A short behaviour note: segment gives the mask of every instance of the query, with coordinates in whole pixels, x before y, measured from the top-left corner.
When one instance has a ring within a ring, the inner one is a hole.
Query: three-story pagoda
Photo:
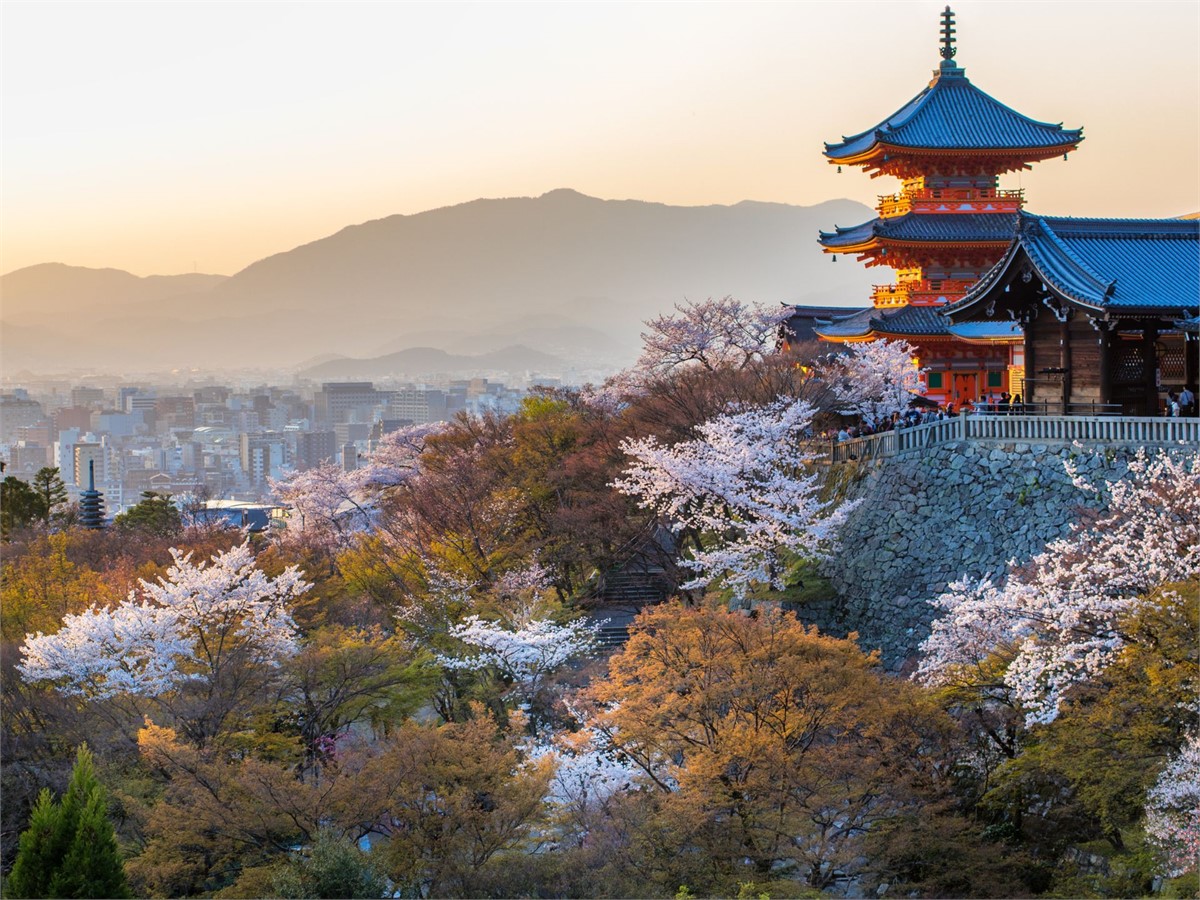
[[[895,282],[875,287],[872,306],[846,316],[818,319],[812,330],[823,339],[839,343],[891,338],[907,340],[916,347],[920,365],[927,369],[926,384],[930,399],[959,403],[1014,388],[1019,391],[1023,369],[1019,328],[1005,323],[975,322],[950,326],[937,309],[960,298],[1009,248],[1023,203],[1023,192],[1000,189],[999,176],[1075,150],[1082,139],[1082,130],[1036,121],[1009,108],[972,84],[956,61],[954,14],[948,6],[942,14],[941,62],[927,88],[877,126],[824,147],[829,164],[859,166],[875,177],[886,175],[902,179],[900,192],[879,198],[878,217],[862,224],[819,234],[825,253],[852,254],[869,266],[886,266],[896,271]]]

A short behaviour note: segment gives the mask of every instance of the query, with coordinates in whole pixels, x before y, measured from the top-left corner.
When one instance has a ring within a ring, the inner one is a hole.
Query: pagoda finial
[[[955,56],[957,51],[954,45],[955,41],[954,13],[948,4],[941,15],[942,19],[941,39],[942,45],[940,52],[943,59],[949,61]]]

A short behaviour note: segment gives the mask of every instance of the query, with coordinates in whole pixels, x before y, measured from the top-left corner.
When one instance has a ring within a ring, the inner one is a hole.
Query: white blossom
[[[835,505],[819,501],[817,475],[809,470],[810,457],[802,439],[810,429],[815,409],[808,401],[780,398],[767,406],[727,413],[695,427],[697,438],[666,447],[654,437],[625,441],[621,447],[635,461],[613,485],[669,518],[676,530],[692,529],[716,539],[715,546],[695,551],[683,564],[698,573],[685,587],[701,587],[720,577],[741,597],[754,581],[783,588],[781,555],[784,551],[820,558],[833,550],[837,529],[854,504]]]
[[[902,340],[891,341],[881,340],[848,344],[847,351],[836,356],[832,367],[826,367],[836,396],[843,407],[842,414],[857,415],[874,425],[890,419],[893,413],[906,411],[914,395],[925,393],[920,378],[922,371],[914,362],[914,347]]]
[[[675,306],[676,314],[659,316],[646,322],[648,331],[643,333],[644,350],[633,370],[647,377],[662,375],[680,366],[693,365],[711,370],[742,367],[772,351],[776,344],[779,324],[791,314],[791,308],[744,303],[729,297],[698,302],[689,301]]]
[[[417,474],[417,462],[426,440],[442,427],[441,423],[411,426],[386,434],[361,466],[349,472],[331,462],[325,462],[306,470],[294,472],[270,482],[274,496],[292,510],[291,518],[300,533],[333,548],[342,548],[352,543],[356,535],[374,528],[377,523],[379,501],[388,491],[406,483]]]
[[[1166,860],[1166,873],[1174,877],[1195,869],[1200,858],[1200,734],[1191,734],[1176,756],[1168,763],[1147,795],[1146,814],[1146,831],[1151,840],[1162,852]]]
[[[538,619],[515,625],[485,620],[473,614],[450,628],[449,634],[471,648],[468,655],[461,657],[440,656],[438,662],[450,669],[473,670],[493,665],[512,680],[519,689],[531,694],[535,692],[543,677],[575,658],[590,651],[596,644],[599,626],[580,619],[561,625],[547,619]]]
[[[1151,458],[1142,450],[1130,464],[1127,478],[1103,485],[1108,507],[1094,522],[1077,525],[1068,537],[1052,542],[1025,567],[1011,563],[1006,584],[958,582],[932,604],[946,613],[933,623],[931,635],[922,645],[923,659],[917,676],[929,683],[944,683],[960,676],[964,666],[976,665],[994,651],[1006,648],[1012,656],[1003,681],[1025,710],[1027,724],[1047,723],[1055,719],[1064,692],[1077,683],[1094,677],[1110,664],[1126,642],[1119,623],[1152,589],[1200,575],[1200,454],[1182,458],[1163,452]]]
[[[639,789],[642,785],[638,770],[629,759],[617,750],[599,733],[590,728],[574,733],[557,733],[548,740],[540,740],[525,747],[527,758],[531,763],[550,756],[555,762],[555,774],[545,801],[556,806],[569,808],[581,813],[603,807],[615,794]]]
[[[256,567],[248,542],[212,557],[211,563],[192,564],[191,555],[172,548],[174,563],[156,584],[142,580],[125,601],[110,609],[91,608],[80,615],[67,615],[59,632],[26,636],[18,669],[27,682],[50,681],[64,694],[103,699],[126,693],[157,697],[189,679],[210,679],[223,660],[236,647],[250,655],[250,662],[269,666],[296,651],[296,631],[289,605],[309,588],[294,566],[272,579]]]

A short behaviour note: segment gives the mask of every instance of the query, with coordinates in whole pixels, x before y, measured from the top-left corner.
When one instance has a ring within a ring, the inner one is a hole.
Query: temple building
[[[962,298],[1009,249],[1023,208],[1023,191],[1000,189],[999,177],[1075,150],[1083,138],[1082,131],[1033,120],[1009,108],[972,84],[956,61],[954,18],[949,6],[942,14],[941,62],[928,86],[891,116],[865,131],[824,147],[830,165],[860,167],[874,176],[901,178],[900,192],[879,198],[877,219],[819,234],[826,254],[851,254],[868,266],[885,266],[895,271],[895,282],[875,287],[872,306],[832,312],[799,307],[786,327],[797,341],[810,335],[839,343],[901,338],[914,345],[930,399],[958,403],[1003,391],[1020,393],[1025,363],[1019,322],[943,318],[940,309]]]
[[[1021,212],[1016,234],[1001,261],[962,298],[939,312],[951,329],[1006,320],[1021,327],[1026,375],[1022,382],[1025,402],[1033,409],[1056,414],[1115,414],[1152,417],[1163,412],[1162,396],[1187,386],[1195,393],[1197,378],[1197,306],[1200,301],[1200,222],[1194,219],[1128,220],[1043,217]]]

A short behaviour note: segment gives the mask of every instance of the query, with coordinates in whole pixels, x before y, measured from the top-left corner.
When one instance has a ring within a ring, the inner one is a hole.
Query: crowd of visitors
[[[1007,391],[1002,393],[982,396],[976,401],[964,400],[957,407],[953,401],[942,404],[919,407],[915,404],[903,413],[895,412],[891,417],[878,422],[864,419],[853,425],[844,425],[835,433],[826,433],[825,437],[841,441],[944,420],[958,416],[979,413],[1015,413],[1023,411],[1024,405],[1020,394],[1010,395]]]

